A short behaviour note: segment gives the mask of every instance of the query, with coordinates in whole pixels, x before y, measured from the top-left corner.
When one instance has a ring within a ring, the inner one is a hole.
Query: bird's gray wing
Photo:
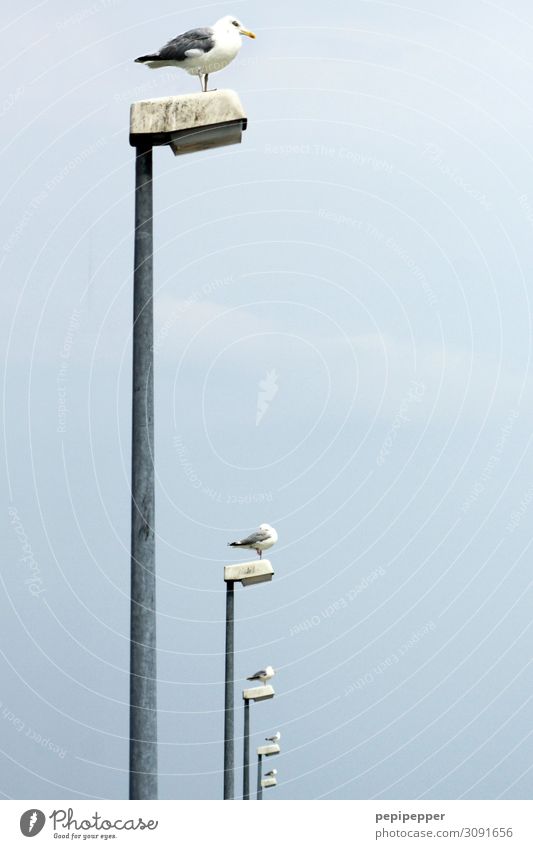
[[[242,545],[248,545],[252,546],[256,543],[262,542],[268,539],[270,535],[268,531],[259,530],[254,532],[244,539],[238,541]]]
[[[160,49],[156,55],[158,59],[163,60],[182,61],[191,56],[198,56],[207,53],[214,48],[213,29],[205,27],[191,30],[184,33],[171,40]]]
[[[258,678],[262,676],[266,675],[266,670],[259,670],[247,679],[248,680],[250,680]]]

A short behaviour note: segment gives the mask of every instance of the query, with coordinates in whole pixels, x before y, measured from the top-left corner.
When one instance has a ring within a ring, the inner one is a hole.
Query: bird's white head
[[[269,541],[270,545],[275,544],[278,540],[278,535],[276,530],[272,526],[267,523],[264,523],[259,526],[260,531],[268,533],[269,537]]]
[[[213,28],[226,31],[227,32],[237,32],[252,39],[256,39],[256,35],[251,31],[246,29],[238,18],[229,15],[220,19],[215,23]]]
[[[275,673],[275,669],[271,666],[267,666],[265,670],[268,675],[273,676]]]

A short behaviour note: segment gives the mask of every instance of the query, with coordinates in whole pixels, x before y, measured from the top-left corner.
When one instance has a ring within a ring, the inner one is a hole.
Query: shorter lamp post
[[[226,584],[226,627],[225,650],[225,691],[224,726],[224,800],[234,800],[234,772],[235,768],[234,747],[234,602],[234,589],[235,583],[240,583],[244,587],[271,581],[274,573],[271,563],[267,560],[258,560],[224,567],[224,580]]]
[[[257,774],[256,800],[262,800],[262,754],[260,754],[258,749]]]
[[[263,796],[262,794],[263,786],[273,786],[271,785],[263,785],[262,770],[262,757],[270,757],[280,753],[280,746],[276,742],[268,745],[259,747],[257,749],[258,762],[257,771],[257,783],[256,800],[262,800]]]
[[[258,702],[273,698],[275,694],[274,689],[269,685],[261,686],[243,690],[244,710],[244,725],[243,748],[243,800],[250,800],[249,771],[249,753],[250,731],[250,720],[249,715],[250,705],[250,701]]]

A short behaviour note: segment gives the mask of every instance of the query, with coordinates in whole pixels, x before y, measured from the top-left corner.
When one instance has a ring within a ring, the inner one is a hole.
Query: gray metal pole
[[[225,704],[224,727],[224,800],[234,800],[234,794],[234,581],[228,581],[226,595],[226,628],[225,651]]]
[[[256,800],[262,800],[263,796],[262,795],[262,783],[261,785],[262,777],[262,755],[258,754],[257,773],[257,785]]]
[[[130,670],[130,774],[129,799],[157,799],[156,628],[154,494],[153,311],[153,208],[152,185],[152,147],[145,142],[136,147],[135,226],[133,337],[132,450],[131,571]]]
[[[244,727],[243,750],[243,800],[250,800],[249,768],[249,754],[250,732],[250,702],[247,698],[244,703]]]

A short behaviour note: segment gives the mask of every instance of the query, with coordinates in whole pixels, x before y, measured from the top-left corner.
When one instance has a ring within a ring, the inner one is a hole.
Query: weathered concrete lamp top
[[[224,567],[224,582],[239,582],[244,586],[253,585],[253,584],[271,581],[274,573],[273,567],[269,561],[265,559],[245,562],[240,564],[230,565]]]
[[[269,684],[264,686],[260,686],[243,690],[243,700],[247,701],[252,700],[256,702],[272,698],[274,697],[275,693],[274,689]]]
[[[272,777],[273,778],[265,778],[261,780],[261,785],[263,789],[273,787],[277,785],[277,781],[276,778]]]
[[[132,103],[130,113],[130,144],[134,146],[144,143],[155,145],[170,145],[176,155],[217,147],[240,143],[242,139],[242,132],[246,129],[247,119],[238,95],[233,90],[220,90],[140,101]]]
[[[280,748],[279,744],[268,744],[270,745],[261,746],[257,748],[257,752],[258,756],[263,756],[267,757],[279,754],[280,752]]]

